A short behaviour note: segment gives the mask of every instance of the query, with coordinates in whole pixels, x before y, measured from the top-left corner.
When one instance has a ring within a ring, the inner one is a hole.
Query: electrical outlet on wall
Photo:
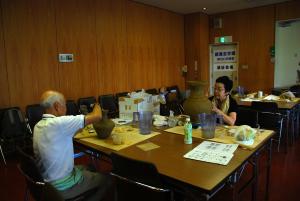
[[[73,62],[74,61],[73,54],[59,54],[59,62]]]
[[[198,71],[198,63],[195,59],[194,66],[194,70],[197,71]]]

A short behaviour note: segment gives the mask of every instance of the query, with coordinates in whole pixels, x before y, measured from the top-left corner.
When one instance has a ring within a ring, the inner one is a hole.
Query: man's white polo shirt
[[[57,117],[53,115],[49,114],[44,114],[42,120],[38,122],[34,128],[33,143],[33,147],[35,155],[36,156],[38,165],[42,173],[42,175],[45,181],[50,182],[60,179],[65,177],[71,173],[74,167],[74,162],[73,137],[76,132],[80,129],[84,127],[84,115],[70,116],[63,116]]]

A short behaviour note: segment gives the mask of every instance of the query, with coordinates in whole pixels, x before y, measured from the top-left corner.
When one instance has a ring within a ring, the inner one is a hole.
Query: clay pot
[[[107,116],[108,110],[103,110],[102,113],[102,119],[98,122],[93,124],[93,126],[97,134],[100,139],[104,139],[109,137],[115,125],[113,121],[109,119],[108,118]]]
[[[198,118],[198,114],[205,113],[211,113],[212,106],[211,102],[205,94],[205,89],[207,85],[207,82],[201,81],[187,81],[188,86],[191,91],[190,95],[184,103],[183,105],[185,114],[190,116],[191,118],[191,122],[194,123],[200,123],[200,119]]]

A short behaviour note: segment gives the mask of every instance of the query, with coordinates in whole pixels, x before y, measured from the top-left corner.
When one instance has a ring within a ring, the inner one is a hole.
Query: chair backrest
[[[17,148],[19,154],[20,160],[18,167],[21,173],[24,177],[28,188],[29,189],[31,194],[35,200],[40,201],[64,201],[64,200],[61,195],[52,185],[48,183],[43,181],[43,177],[41,175],[33,157],[25,153],[19,148]]]
[[[100,95],[98,99],[100,104],[102,108],[103,109],[108,110],[108,117],[111,118],[115,118],[117,116],[118,110],[116,103],[116,99],[114,95],[113,94],[110,94],[106,95]]]
[[[282,129],[283,124],[283,120],[284,116],[279,113],[265,112],[259,112],[258,115],[257,119],[257,123],[260,127],[261,128],[275,130],[277,133],[281,131]]]
[[[43,116],[44,111],[43,107],[39,104],[32,104],[34,105],[30,105],[26,106],[26,116],[31,129],[33,130],[33,129],[37,122],[38,123],[42,118],[42,114]]]
[[[257,112],[257,123],[261,128],[270,129],[278,131],[282,129],[282,122],[284,117],[283,115],[279,113],[277,104],[274,102],[252,102],[251,109],[252,109]]]
[[[150,200],[160,200],[158,201],[173,200],[173,194],[171,190],[165,188],[161,180],[158,172],[154,164],[142,161],[131,159],[112,152],[111,157],[113,165],[113,169],[111,174],[116,177],[117,181],[117,200],[141,200],[145,201]]]
[[[1,136],[5,138],[10,138],[21,137],[26,135],[28,131],[27,129],[25,120],[19,108],[9,108],[4,111],[1,122]]]
[[[82,111],[82,106],[83,106],[87,109],[87,113],[88,112],[91,112],[93,108],[92,105],[96,103],[96,98],[94,97],[86,97],[82,98],[79,98],[78,101],[78,106],[81,112],[84,113],[86,112],[86,111]]]
[[[251,104],[251,109],[255,110],[256,111],[271,112],[275,112],[275,114],[278,110],[278,107],[276,102],[265,102],[257,101],[253,101]]]
[[[69,115],[78,115],[79,113],[79,109],[77,105],[74,100],[67,100],[66,103],[67,110],[66,114]]]
[[[237,114],[236,122],[235,124],[239,126],[240,125],[248,125],[252,127],[257,127],[257,119],[256,121],[257,116],[257,112],[253,110],[250,108],[242,107],[238,107]]]

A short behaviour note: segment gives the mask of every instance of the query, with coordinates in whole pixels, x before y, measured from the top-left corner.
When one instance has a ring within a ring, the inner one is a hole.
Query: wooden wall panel
[[[216,36],[224,36],[231,35],[233,38],[233,42],[239,42],[239,84],[245,87],[247,90],[252,91],[262,90],[269,93],[272,87],[273,89],[274,71],[274,65],[271,61],[269,50],[274,43],[274,27],[275,21],[274,10],[275,8],[273,4],[272,6],[267,6],[222,14],[213,16],[211,16],[211,20],[215,17],[221,17],[223,22],[223,27],[220,29],[210,29],[210,42],[213,43]],[[248,69],[242,69],[241,65],[247,65]]]
[[[60,89],[65,95],[67,99],[73,99],[77,100],[79,97],[98,96],[98,86],[97,53],[96,22],[96,17],[95,0],[63,0],[65,1],[55,0],[57,34],[57,39],[58,53],[70,53],[74,54],[74,62],[70,63],[59,63],[59,81]]]
[[[0,3],[0,14],[1,18],[0,23],[0,90],[2,95],[0,99],[0,108],[10,107],[10,102],[9,89],[7,73],[6,64],[5,51],[5,47],[3,35],[3,22],[2,7]]]
[[[184,51],[184,19],[183,17],[173,13],[169,13],[170,26],[169,31],[169,42],[170,46],[169,51],[170,56],[169,57],[170,66],[169,69],[170,74],[169,79],[170,79],[169,83],[161,83],[169,86],[177,84],[180,88],[184,89],[185,83],[185,79],[182,75],[181,69],[184,64],[185,64]],[[160,67],[158,71],[159,73],[159,71]]]
[[[126,7],[126,1],[122,0],[96,0],[96,28],[97,32],[98,76],[98,94],[106,94],[114,92],[121,92],[129,90],[128,83],[127,46],[126,19],[126,15],[125,11]]]
[[[144,5],[129,1],[127,3],[127,11],[127,19],[128,53],[128,65],[129,73],[128,77],[129,81],[129,89],[134,90],[142,88],[147,88],[149,82],[151,78],[151,74],[150,70],[153,66],[150,60],[151,44],[152,41],[150,27],[154,26],[151,23],[152,15],[150,12],[152,8]]]
[[[128,47],[128,51],[129,89],[132,90],[143,88],[149,88],[174,85],[175,84],[182,88],[184,81],[180,73],[180,68],[184,63],[184,53],[182,49],[183,47],[183,21],[182,16],[165,11],[160,10],[156,8],[147,6],[129,1],[127,3],[127,25]]]
[[[197,51],[199,54],[200,55],[198,63],[198,70],[200,73],[200,80],[203,80],[209,82],[209,46],[208,48],[209,40],[209,17],[205,14],[200,13],[200,25],[201,29],[200,38],[201,38],[200,43],[200,49]]]
[[[179,68],[184,65],[184,25],[183,16],[164,10],[126,0],[42,0],[38,1],[30,0],[1,0],[3,25],[0,29],[0,46],[1,60],[1,91],[10,95],[0,101],[1,107],[8,106],[20,106],[24,108],[27,104],[37,103],[42,92],[47,89],[53,89],[58,90],[65,94],[66,98],[76,100],[80,97],[91,96],[97,96],[101,94],[129,91],[144,88],[167,86],[176,84],[183,89],[184,81]],[[74,53],[74,63],[58,63],[58,53]]]
[[[197,13],[193,14],[185,15],[185,62],[188,68],[187,76],[186,80],[198,80],[199,74],[195,73],[194,64],[195,61],[199,60],[199,55],[197,52],[197,46],[200,46],[200,34],[201,30],[200,25],[200,13]],[[199,47],[198,50],[200,49]]]
[[[41,94],[45,89],[52,88],[57,88],[55,75],[57,72],[57,65],[55,51],[56,51],[55,28],[53,6],[52,1],[48,0],[35,1],[31,0],[25,0],[21,1],[17,0],[2,0],[3,16],[3,23],[6,57],[8,78],[11,106],[19,106],[23,108],[28,104],[37,103]]]
[[[185,60],[188,67],[188,71],[187,78],[189,80],[198,80],[209,81],[209,25],[209,20],[207,15],[202,13],[196,13],[190,14],[185,16]],[[195,62],[197,62],[197,69],[195,69]]]
[[[279,4],[276,5],[276,20],[284,20],[291,19],[300,18],[300,2],[299,0],[296,0],[292,1]]]

